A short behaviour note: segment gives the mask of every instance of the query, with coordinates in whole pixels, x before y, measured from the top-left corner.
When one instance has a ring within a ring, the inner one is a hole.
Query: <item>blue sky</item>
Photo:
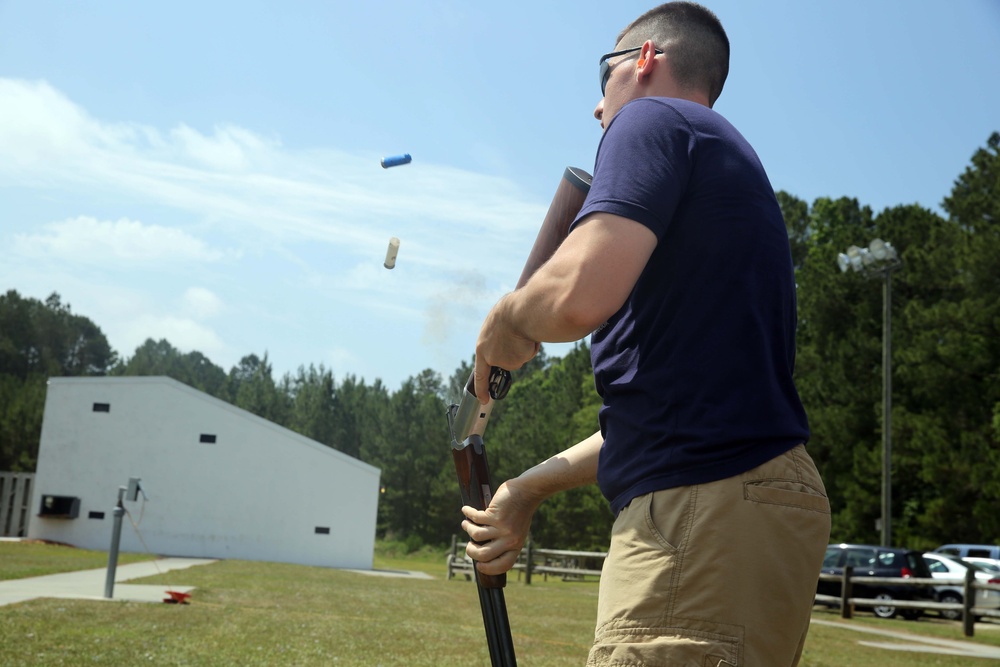
[[[601,130],[591,113],[598,100],[597,62],[622,26],[653,5],[629,0],[480,3],[443,1],[164,2],[0,0],[0,288],[41,299],[54,292],[101,327],[118,353],[127,357],[147,338],[164,338],[183,351],[198,350],[228,371],[244,354],[267,354],[278,377],[310,363],[395,387],[428,367],[446,376],[472,355],[479,324],[493,302],[514,286],[565,166],[591,168]],[[776,188],[802,198],[851,196],[876,210],[914,202],[936,211],[973,154],[1000,125],[1000,2],[993,0],[772,1],[720,0],[704,3],[722,19],[732,42],[731,74],[717,107],[755,146]],[[402,240],[395,270],[381,266],[392,236]],[[410,152],[413,163],[384,171],[380,157]]]

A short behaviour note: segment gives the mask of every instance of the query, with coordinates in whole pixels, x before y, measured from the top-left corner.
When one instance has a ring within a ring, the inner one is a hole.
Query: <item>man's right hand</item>
[[[476,396],[483,405],[490,401],[489,386],[489,379],[492,368],[496,367],[510,371],[518,369],[535,356],[540,351],[540,343],[525,338],[517,334],[510,325],[508,304],[513,297],[511,293],[501,298],[488,314],[482,326],[476,346],[474,378]]]

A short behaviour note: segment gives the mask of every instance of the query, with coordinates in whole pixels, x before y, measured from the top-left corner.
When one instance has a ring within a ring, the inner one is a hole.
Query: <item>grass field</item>
[[[38,600],[0,607],[0,663],[4,667],[150,664],[185,666],[303,666],[374,667],[383,666],[488,667],[489,661],[474,584],[463,579],[445,580],[444,551],[403,556],[381,547],[375,559],[376,570],[418,570],[436,577],[431,580],[383,577],[315,567],[241,561],[225,561],[130,582],[197,586],[189,605],[144,604],[119,601]],[[526,586],[513,575],[505,591],[519,666],[557,667],[584,664],[592,636],[597,596],[597,581],[567,582],[552,578]],[[813,624],[802,667],[951,667],[986,664],[990,661],[943,655],[894,651],[861,645],[858,641],[891,641],[838,628]],[[39,562],[47,572],[106,566],[106,554],[49,545],[0,543],[0,579],[20,577],[35,570],[25,562]],[[961,640],[961,624],[928,618],[918,622],[888,621],[860,614],[848,624]],[[973,642],[1000,646],[1000,624],[978,633]],[[838,613],[817,610],[813,618],[840,621]]]
[[[0,581],[4,580],[40,576],[56,573],[101,568],[106,568],[108,564],[108,552],[78,549],[64,545],[37,543],[22,541],[0,541]],[[142,561],[152,560],[153,556],[145,554],[120,553],[118,563],[123,564]]]

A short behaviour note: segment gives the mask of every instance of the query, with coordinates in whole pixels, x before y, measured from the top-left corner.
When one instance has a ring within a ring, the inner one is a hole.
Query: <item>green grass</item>
[[[373,559],[373,568],[379,570],[404,570],[424,572],[433,576],[446,576],[446,558],[447,550],[426,546],[412,552],[404,545],[397,542],[376,541]]]
[[[0,541],[0,581],[89,569],[106,568],[108,564],[108,553],[104,551],[96,551],[80,549],[69,546],[50,543],[21,541]],[[118,563],[123,564],[154,559],[151,555],[120,553]]]
[[[801,663],[802,667],[932,667],[966,667],[970,665],[996,664],[988,659],[884,649],[859,645],[861,641],[894,644],[902,643],[897,639],[848,629],[834,628],[813,623],[807,639],[805,654]],[[813,610],[813,619],[845,624],[853,627],[872,628],[923,637],[962,641],[1000,648],[1000,624],[977,625],[975,638],[963,637],[961,623],[928,615],[916,621],[897,619],[880,619],[871,614],[856,613],[851,620],[840,619],[840,611],[817,607]]]
[[[65,665],[101,665],[146,664],[189,666],[301,666],[374,667],[381,666],[488,667],[489,661],[474,584],[463,579],[445,580],[445,551],[426,549],[411,555],[380,545],[375,556],[375,569],[408,569],[431,573],[435,580],[388,578],[315,567],[229,560],[151,577],[132,583],[196,585],[190,605],[145,604],[120,601],[38,600],[0,607],[0,661],[5,667]],[[596,581],[566,582],[553,578],[526,586],[511,575],[506,594],[518,663],[521,667],[583,665],[592,638],[598,586]],[[891,641],[838,628],[813,625],[802,667],[952,667],[989,663],[961,657],[893,651],[861,646],[858,641]],[[848,623],[962,640],[960,624],[926,619],[918,622],[888,621],[861,614]],[[64,547],[30,545],[51,570],[63,558],[67,569],[79,569],[79,555]],[[973,641],[1000,646],[1000,627],[978,633]],[[813,617],[840,622],[838,612],[817,610]],[[0,551],[0,572],[8,571],[7,549]]]

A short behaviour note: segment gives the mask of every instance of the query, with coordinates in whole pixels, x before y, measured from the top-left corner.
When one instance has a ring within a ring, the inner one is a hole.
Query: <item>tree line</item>
[[[881,507],[882,443],[882,289],[860,273],[840,273],[835,257],[851,245],[865,246],[873,237],[892,242],[904,263],[892,276],[892,412],[893,542],[926,549],[945,542],[1000,543],[1000,298],[1000,134],[994,133],[974,155],[941,204],[945,216],[917,205],[898,205],[876,213],[853,198],[820,198],[809,204],[785,192],[778,192],[795,266],[799,314],[796,378],[813,430],[808,448],[822,472],[834,511],[833,541],[878,542]],[[33,471],[36,463],[47,379],[56,376],[166,375],[382,469],[377,531],[380,538],[404,540],[414,546],[445,543],[460,526],[460,498],[449,446],[446,406],[459,400],[473,360],[462,361],[447,379],[430,368],[405,380],[397,390],[350,375],[339,378],[322,365],[310,364],[276,379],[267,355],[246,355],[228,373],[197,351],[183,353],[164,340],[148,340],[129,357],[119,357],[95,322],[70,310],[57,293],[40,302],[11,290],[0,297],[0,470]],[[599,400],[593,385],[588,345],[582,341],[563,357],[539,356],[516,373],[510,395],[495,406],[486,438],[492,471],[499,483],[596,431]],[[588,550],[605,550],[613,518],[596,486],[564,493],[543,503],[532,525],[532,537],[540,544]]]

